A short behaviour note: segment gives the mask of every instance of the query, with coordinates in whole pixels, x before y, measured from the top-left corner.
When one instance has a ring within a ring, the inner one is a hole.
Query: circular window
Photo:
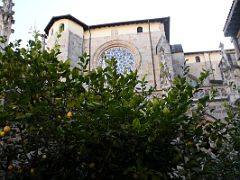
[[[117,72],[122,74],[125,72],[129,72],[129,71],[134,69],[135,65],[134,63],[135,63],[134,57],[131,52],[127,49],[122,47],[113,47],[108,49],[101,54],[99,61],[99,65],[105,68],[106,66],[105,60],[115,58],[117,61]]]

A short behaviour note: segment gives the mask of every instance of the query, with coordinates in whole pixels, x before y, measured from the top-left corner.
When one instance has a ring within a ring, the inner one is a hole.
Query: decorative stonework
[[[163,50],[162,52],[161,50],[160,55],[161,66],[160,75],[160,83],[163,88],[170,87],[171,85],[172,77],[170,72],[169,67],[166,60],[166,55]]]
[[[236,59],[234,60],[231,59],[229,53],[227,57],[227,52],[224,48],[224,44],[220,43],[220,46],[219,46],[221,50],[222,58],[220,63],[219,66],[221,70],[222,74],[224,78],[223,78],[225,82],[228,86],[227,91],[228,89],[228,95],[229,103],[234,106],[240,97],[239,88],[240,90],[240,80],[239,82],[240,76],[240,72],[239,68],[240,68],[237,63]]]
[[[105,59],[110,59],[115,58],[117,61],[117,72],[122,74],[125,72],[129,72],[134,69],[135,60],[132,54],[128,49],[121,47],[115,47],[108,49],[101,54],[99,61],[99,65],[103,67],[106,67]]]
[[[160,70],[160,84],[161,88],[167,88],[171,86],[171,82],[174,76],[172,60],[171,50],[169,44],[166,39],[166,37],[162,35],[159,40],[156,48],[157,52],[158,56],[159,54],[160,65],[161,69]]]
[[[4,6],[0,7],[0,36],[1,36],[5,37],[8,42],[10,34],[14,32],[13,28],[12,30],[11,27],[13,23],[14,25],[14,20],[13,16],[14,12],[12,9],[14,5],[15,4],[11,1],[13,0],[2,0]],[[0,46],[5,46],[3,45],[2,45]]]
[[[102,61],[105,55],[106,58],[112,58],[113,56],[117,59],[118,63],[118,70],[121,74],[124,70],[130,71],[129,70],[139,69],[141,62],[141,57],[139,52],[137,48],[132,44],[128,42],[117,40],[112,40],[114,41],[110,41],[100,46],[96,52],[94,54],[91,64],[93,68],[95,68],[100,65],[103,65],[104,67],[104,62]]]

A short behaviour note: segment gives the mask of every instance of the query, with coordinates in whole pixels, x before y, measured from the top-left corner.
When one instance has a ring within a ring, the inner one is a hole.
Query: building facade
[[[234,0],[230,10],[223,30],[226,37],[231,37],[236,53],[236,59],[238,60],[238,64],[239,66],[240,54],[240,0]]]
[[[226,37],[231,37],[231,40],[234,46],[235,52],[235,57],[233,58],[229,58],[225,52],[223,44],[221,47],[223,54],[222,60],[220,66],[222,70],[225,77],[227,83],[231,91],[231,93],[229,96],[229,100],[231,104],[235,105],[239,105],[240,101],[240,93],[239,95],[240,87],[240,0],[234,0],[233,2],[230,10],[223,30]]]
[[[229,61],[236,62],[235,55],[235,49],[230,49],[226,50],[222,49],[222,50],[201,51],[193,52],[185,52],[184,55],[186,63],[190,70],[188,75],[190,80],[194,83],[200,75],[203,69],[209,71],[210,75],[208,77],[204,82],[204,86],[203,86],[201,91],[196,94],[196,99],[207,95],[211,96],[212,88],[216,90],[215,98],[209,105],[209,109],[215,109],[207,113],[218,119],[224,118],[226,115],[226,111],[224,106],[224,102],[229,102],[233,92],[231,88],[229,87],[228,78],[226,75],[225,71],[222,66],[223,57],[226,57]]]
[[[170,17],[143,20],[122,22],[96,25],[89,26],[70,15],[54,16],[47,25],[45,29],[47,36],[47,44],[50,49],[57,43],[60,47],[61,52],[60,59],[70,59],[72,67],[77,66],[78,58],[85,52],[90,55],[89,71],[99,66],[105,66],[104,58],[110,58],[115,57],[118,63],[118,72],[121,73],[125,71],[133,70],[137,69],[140,77],[146,76],[146,80],[148,81],[150,86],[156,86],[156,92],[161,98],[161,88],[171,87],[171,80],[178,75],[182,76],[182,68],[185,62],[190,68],[189,79],[193,84],[199,76],[203,69],[208,70],[211,74],[205,81],[201,91],[196,95],[196,99],[208,94],[211,95],[211,90],[213,87],[217,90],[215,98],[209,105],[209,115],[217,119],[222,119],[227,115],[223,104],[228,101],[230,105],[235,105],[239,98],[238,87],[240,87],[240,75],[238,63],[238,50],[225,50],[222,43],[219,50],[191,52],[184,53],[181,44],[170,45]],[[239,43],[239,29],[234,33],[235,41]],[[225,35],[230,31],[229,25],[225,25],[226,30]],[[231,23],[231,17],[228,17],[228,21]],[[61,34],[60,38],[57,37]]]
[[[71,66],[77,66],[78,58],[84,51],[90,55],[90,64],[89,69],[93,69],[100,65],[104,67],[104,59],[114,57],[118,60],[118,71],[120,72],[137,69],[141,78],[146,74],[146,78],[151,86],[155,86],[159,91],[163,86],[165,87],[170,85],[170,80],[176,75],[181,73],[180,67],[184,64],[184,55],[181,45],[169,45],[170,36],[169,29],[170,17],[133,21],[112,23],[89,26],[83,23],[70,15],[65,15],[52,18],[45,29],[45,31],[48,36],[48,47],[52,48],[58,40],[62,53],[60,58],[65,59],[71,59]],[[161,75],[161,70],[167,71],[170,76],[166,77]],[[61,31],[61,37],[57,40],[57,34]],[[162,69],[160,68],[160,64],[162,64]]]

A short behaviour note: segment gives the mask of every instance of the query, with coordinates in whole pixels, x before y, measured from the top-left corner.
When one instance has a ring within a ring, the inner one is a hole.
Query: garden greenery
[[[206,115],[207,104],[211,99],[207,96],[193,102],[193,95],[199,91],[205,78],[209,75],[204,71],[194,87],[187,80],[188,67],[184,67],[184,75],[173,80],[171,88],[165,90],[165,96],[161,98],[155,97],[154,88],[149,88],[145,79],[140,79],[136,70],[121,75],[116,71],[117,62],[113,59],[105,60],[108,65],[104,68],[101,67],[88,71],[89,56],[85,54],[79,58],[78,67],[70,68],[70,60],[62,61],[57,58],[60,52],[58,47],[51,50],[43,50],[37,36],[35,40],[30,40],[26,48],[20,48],[20,40],[9,44],[0,54],[0,97],[1,101],[0,110],[0,174],[7,179],[47,179],[51,180],[64,179],[212,179],[232,179],[239,178],[239,115],[238,111],[229,111],[229,116],[224,121],[218,120],[209,120]]]

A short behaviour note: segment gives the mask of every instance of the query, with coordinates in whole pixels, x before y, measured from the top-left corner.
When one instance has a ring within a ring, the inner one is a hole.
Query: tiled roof
[[[224,35],[227,37],[232,36],[232,37],[237,35],[238,32],[240,28],[240,0],[234,0],[229,13],[223,30],[224,31]]]
[[[51,27],[54,23],[55,22],[62,19],[67,19],[71,20],[81,26],[85,29],[88,29],[88,26],[84,23],[80,21],[76,18],[69,14],[67,15],[53,16],[47,25],[44,30],[46,34],[48,34]]]

